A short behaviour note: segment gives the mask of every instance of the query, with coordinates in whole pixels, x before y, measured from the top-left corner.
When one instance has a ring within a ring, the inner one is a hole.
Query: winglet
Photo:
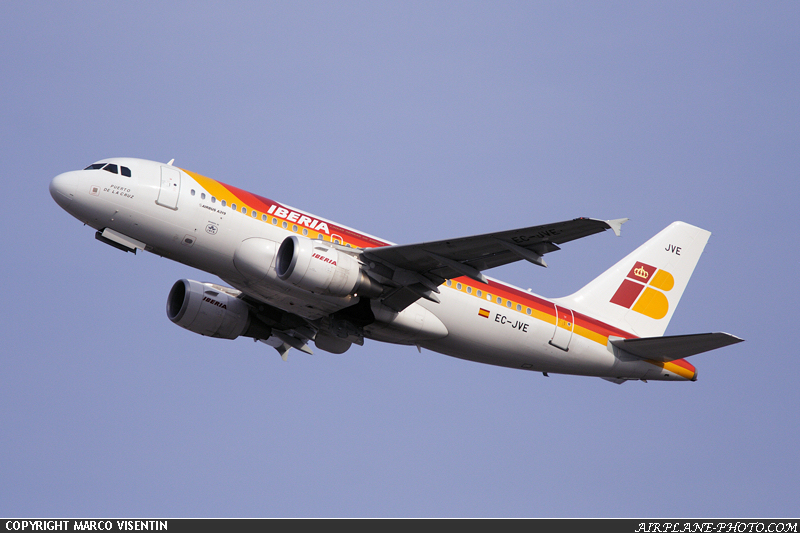
[[[618,237],[620,236],[622,223],[623,224],[629,220],[628,218],[622,218],[618,219],[609,220],[605,221]]]

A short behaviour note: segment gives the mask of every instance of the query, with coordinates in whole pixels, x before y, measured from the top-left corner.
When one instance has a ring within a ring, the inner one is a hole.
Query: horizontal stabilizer
[[[638,357],[655,361],[667,362],[688,357],[697,354],[741,342],[744,340],[723,332],[710,333],[629,339],[616,339],[609,341],[616,347],[628,353]]]

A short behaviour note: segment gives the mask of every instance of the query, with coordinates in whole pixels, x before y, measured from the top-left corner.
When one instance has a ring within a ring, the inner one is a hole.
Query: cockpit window
[[[83,170],[92,170],[103,169],[111,173],[116,174],[121,174],[126,177],[132,177],[132,171],[127,167],[123,166],[119,166],[115,164],[108,163],[95,163],[88,166]]]

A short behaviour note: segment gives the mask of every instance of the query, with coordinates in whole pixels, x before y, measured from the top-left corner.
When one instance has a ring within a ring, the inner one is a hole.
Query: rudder
[[[587,285],[572,295],[555,300],[558,305],[563,305],[641,337],[663,336],[668,324],[710,236],[710,232],[683,222],[674,222]]]

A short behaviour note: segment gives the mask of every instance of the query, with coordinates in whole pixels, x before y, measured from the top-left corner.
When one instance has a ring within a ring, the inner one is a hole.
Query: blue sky
[[[531,2],[363,2],[103,3],[4,2],[0,10],[0,144],[5,192],[2,271],[5,287],[0,371],[0,516],[465,516],[756,517],[797,516],[800,472],[796,341],[798,242],[800,8],[796,2],[535,3]],[[214,280],[212,276],[149,254],[130,255],[104,245],[51,200],[47,187],[52,176],[115,155],[170,161],[181,166],[398,243],[454,237],[575,218],[630,218],[619,239],[608,233],[571,243],[547,258],[548,270],[518,263],[489,273],[549,298],[572,293],[675,219],[710,229],[712,237],[666,334],[728,331],[748,342],[691,358],[700,375],[696,383],[630,383],[619,386],[594,378],[541,375],[476,364],[425,351],[370,342],[340,355],[294,353],[285,364],[272,349],[245,339],[225,341],[201,337],[171,324],[163,311],[170,286],[179,278]]]

